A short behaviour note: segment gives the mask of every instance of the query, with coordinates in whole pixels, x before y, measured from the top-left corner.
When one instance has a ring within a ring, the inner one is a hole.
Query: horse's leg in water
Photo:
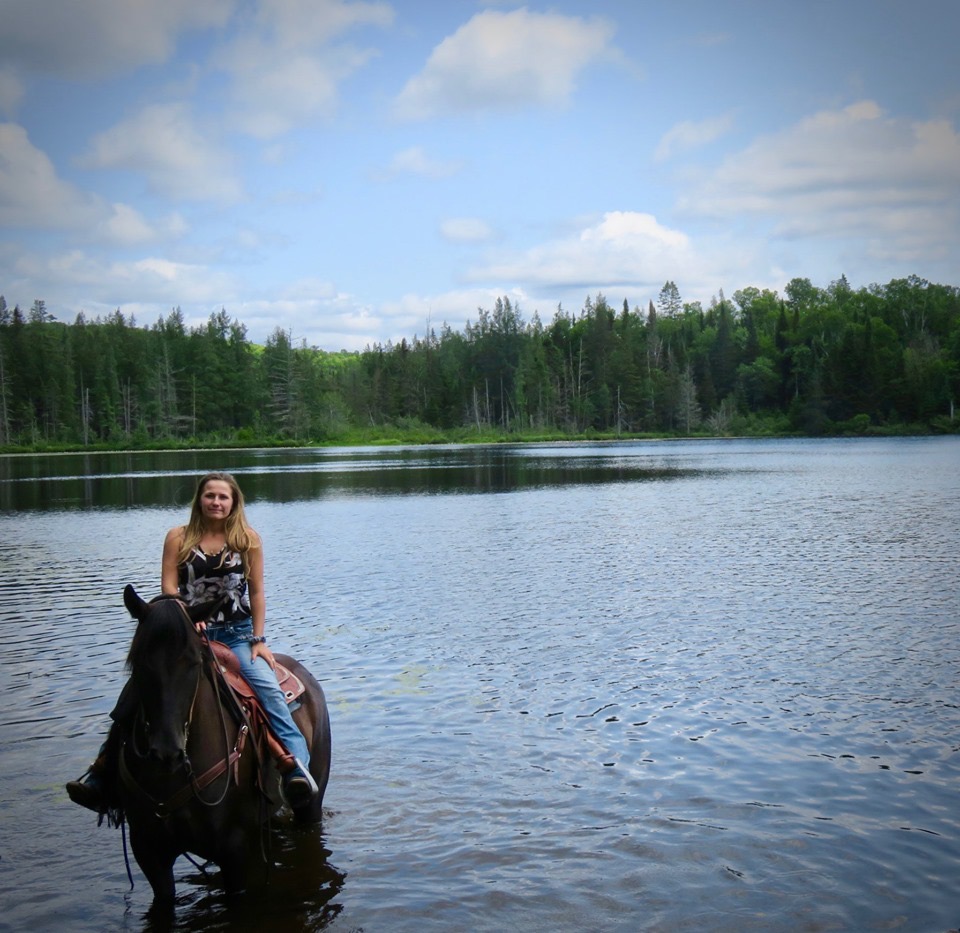
[[[130,829],[130,844],[136,860],[152,888],[154,895],[153,910],[173,910],[175,897],[175,884],[173,866],[178,853],[160,836],[139,830],[131,824]]]
[[[230,895],[240,894],[246,889],[247,879],[248,857],[247,839],[243,831],[237,827],[231,830],[224,829],[218,855],[215,859],[220,868],[222,883],[226,893]]]

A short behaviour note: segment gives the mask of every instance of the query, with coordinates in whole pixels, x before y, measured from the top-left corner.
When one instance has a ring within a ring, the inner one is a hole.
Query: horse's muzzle
[[[171,772],[181,768],[186,759],[185,743],[182,736],[178,739],[172,736],[151,736],[147,745],[145,757],[162,769]]]

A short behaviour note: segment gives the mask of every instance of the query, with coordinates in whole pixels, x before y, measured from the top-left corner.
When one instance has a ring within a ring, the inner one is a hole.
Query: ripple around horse
[[[246,725],[231,715],[216,686],[212,655],[192,623],[204,618],[209,606],[185,608],[178,600],[160,597],[146,603],[129,584],[124,591],[124,604],[138,623],[127,659],[132,687],[138,699],[138,714],[120,754],[120,798],[126,818],[135,859],[154,890],[154,909],[172,909],[175,896],[174,864],[179,855],[190,854],[218,864],[225,891],[236,894],[245,888],[253,859],[264,860],[264,828],[270,814],[282,804],[279,773],[271,761],[264,761],[247,735]],[[312,802],[293,813],[297,822],[319,822],[322,812],[322,799],[329,775],[331,743],[328,714],[322,688],[308,671],[294,659],[278,654],[276,660],[299,677],[306,688],[293,715],[310,748],[310,770],[320,790]]]

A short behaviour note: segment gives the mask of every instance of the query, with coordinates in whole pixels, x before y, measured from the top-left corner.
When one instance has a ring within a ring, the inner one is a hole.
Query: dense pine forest
[[[179,308],[145,327],[117,311],[103,319],[57,322],[39,299],[25,312],[0,298],[0,448],[10,451],[102,447],[343,443],[395,439],[423,441],[577,436],[880,433],[958,431],[954,407],[960,391],[960,289],[911,277],[853,290],[843,276],[824,290],[805,279],[792,279],[783,295],[750,287],[712,299],[709,307],[683,302],[677,285],[668,281],[646,308],[610,305],[602,294],[587,300],[579,313],[557,308],[551,320],[525,319],[520,307],[503,297],[458,333],[449,328],[356,352],[333,353],[294,343],[280,328],[261,346],[249,341],[244,325],[222,309],[199,328],[187,328]]]

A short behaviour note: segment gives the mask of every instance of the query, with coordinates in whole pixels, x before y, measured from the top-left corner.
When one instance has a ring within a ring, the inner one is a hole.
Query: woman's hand
[[[263,657],[273,671],[276,669],[276,662],[270,649],[265,642],[259,642],[251,645],[251,660],[254,660],[258,657]]]

